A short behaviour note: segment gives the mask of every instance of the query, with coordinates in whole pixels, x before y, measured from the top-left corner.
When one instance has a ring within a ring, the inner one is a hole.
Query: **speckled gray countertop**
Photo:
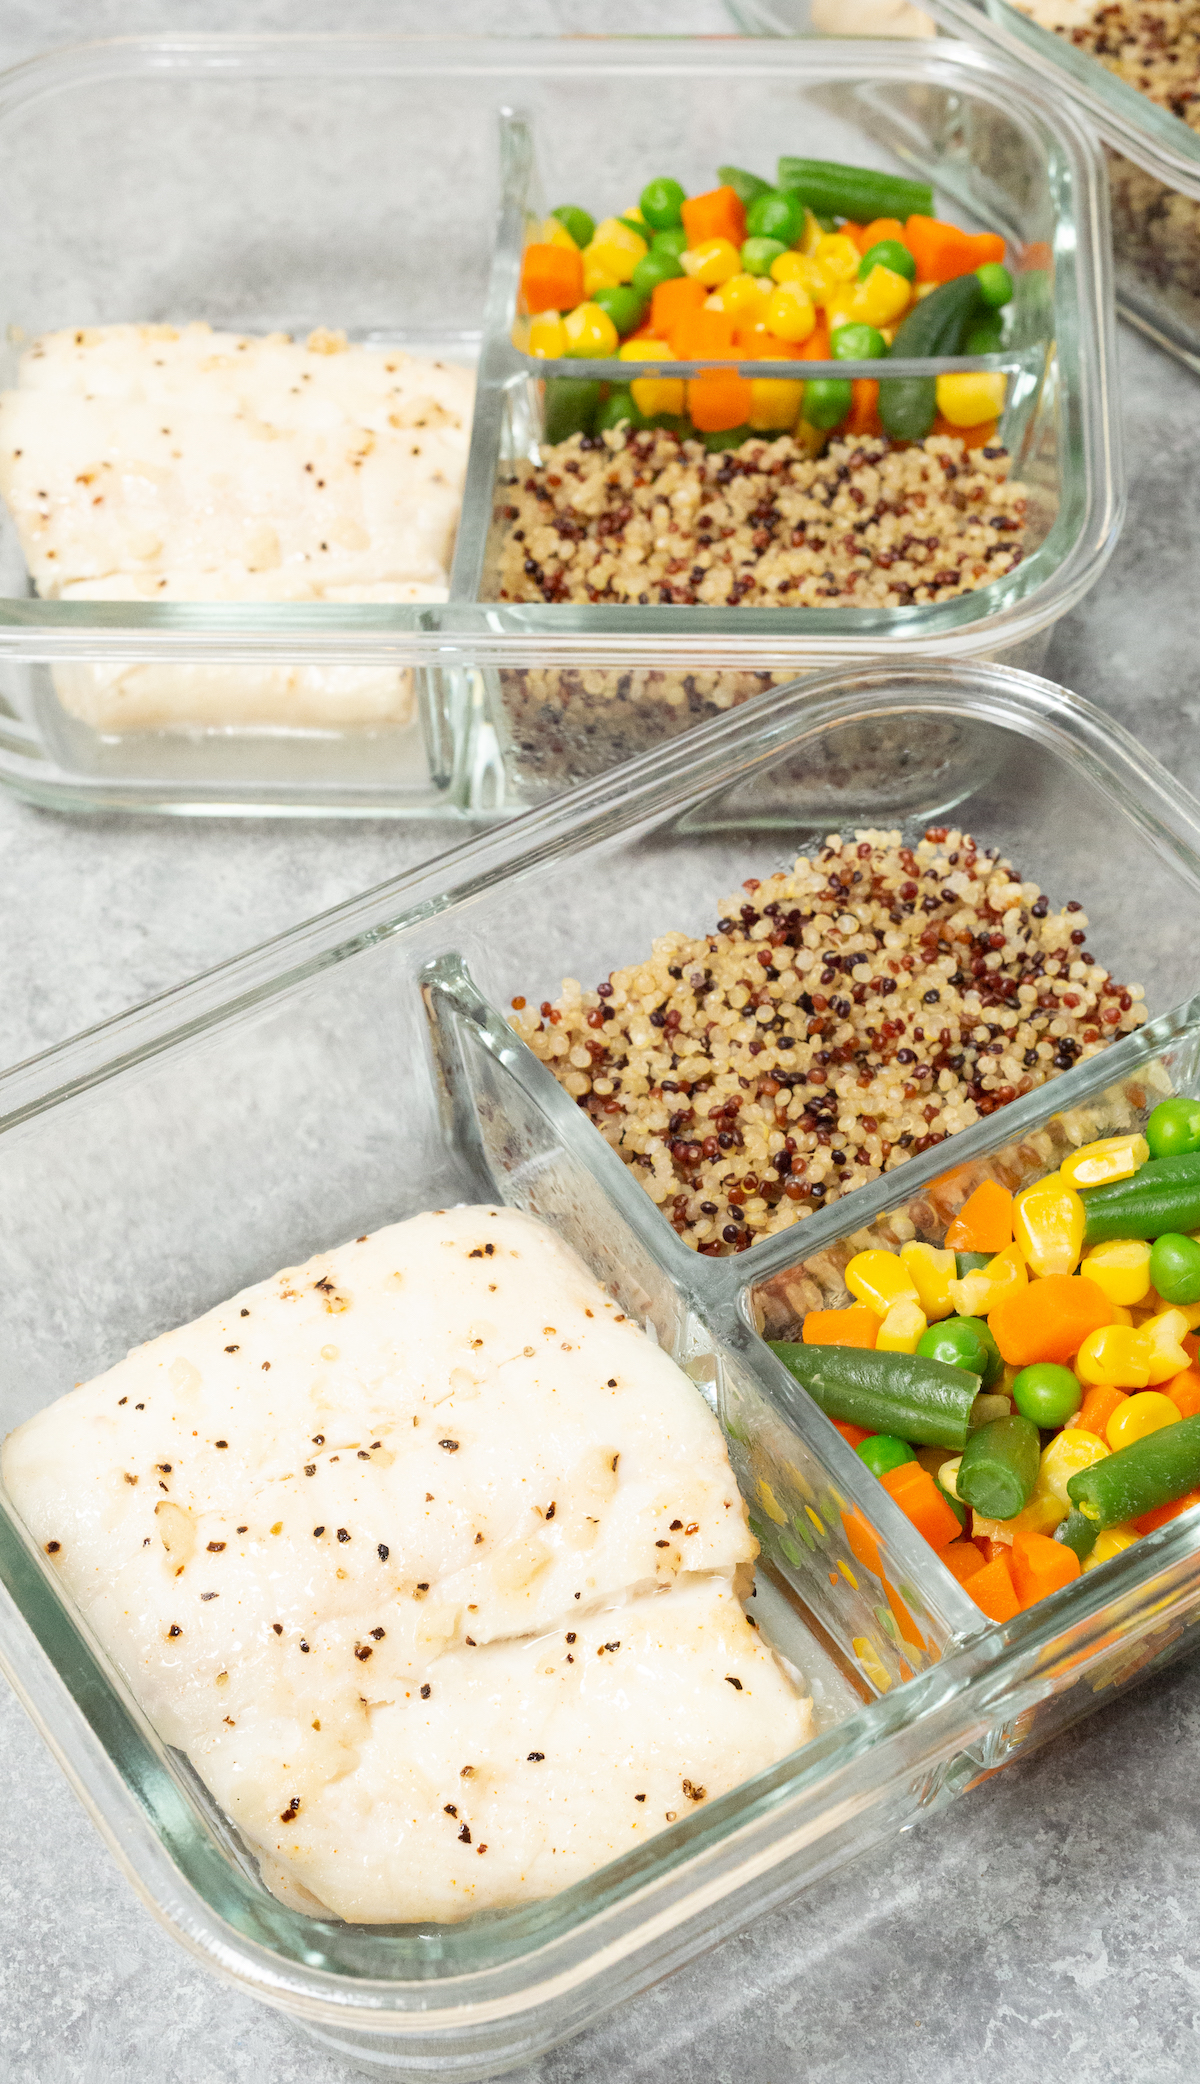
[[[1193,2083],[1200,2072],[1200,1804],[1195,1793],[1200,1734],[1200,1669],[1192,1661],[1161,1674],[1046,1749],[784,1911],[773,1914],[525,2073],[542,2084],[608,2077],[688,2084],[985,2084]],[[27,1056],[422,858],[437,835],[380,824],[70,821],[0,798],[0,1063]],[[16,1701],[0,1693],[0,2057],[3,2084],[343,2084],[353,2073],[298,2042],[280,2019],[212,1982],[158,1929],[130,1892]],[[1131,508],[1122,541],[1096,592],[1056,630],[1046,672],[1115,714],[1186,783],[1200,792],[1200,659],[1194,610],[1200,539],[1200,387],[1127,331],[1121,339]],[[0,64],[74,38],[164,28],[429,28],[428,11],[404,0],[208,0],[202,12],[180,0],[9,0],[0,16]],[[539,33],[598,27],[584,0],[515,0],[508,8],[442,0],[437,26]],[[659,7],[628,0],[603,16],[605,29],[723,30],[717,0],[680,0]]]

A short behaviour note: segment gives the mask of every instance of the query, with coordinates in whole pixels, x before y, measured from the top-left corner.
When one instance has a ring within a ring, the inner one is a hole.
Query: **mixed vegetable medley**
[[[1200,1501],[1200,1102],[1178,1096],[1155,1107],[1143,1134],[1128,1132],[1088,1144],[1018,1195],[987,1179],[969,1196],[939,1248],[925,1242],[861,1251],[844,1268],[851,1306],[807,1312],[800,1343],[773,1341],[773,1348],[989,1618],[1004,1622]]]
[[[774,184],[734,166],[720,167],[718,187],[690,198],[675,179],[655,177],[643,189],[636,208],[598,223],[576,204],[556,207],[524,252],[514,344],[538,358],[618,359],[630,362],[858,361],[984,354],[999,350],[1013,287],[999,234],[972,234],[932,216],[932,188],[899,176],[823,161],[782,157]],[[797,432],[815,451],[834,429],[916,441],[935,431],[964,433],[972,443],[990,440],[1005,401],[1006,377],[993,371],[870,380],[755,378],[717,367],[691,377],[631,374],[628,386],[560,378],[547,385],[547,440],[616,428],[658,426],[703,437],[710,448],[735,446],[753,432]]]

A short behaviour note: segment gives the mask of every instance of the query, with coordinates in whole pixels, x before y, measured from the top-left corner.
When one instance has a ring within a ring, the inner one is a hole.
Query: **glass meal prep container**
[[[51,328],[133,319],[294,333],[339,326],[354,340],[478,362],[479,387],[449,600],[402,606],[97,603],[35,599],[12,531],[0,540],[0,781],[57,808],[481,816],[517,809],[800,673],[884,651],[1040,664],[1052,625],[1096,580],[1123,516],[1104,187],[1093,142],[1059,97],[998,59],[944,39],[904,46],[675,39],[494,42],[202,35],[79,46],[17,68],[0,81],[0,169],[13,202],[0,233],[3,384],[11,385],[21,347]],[[1022,265],[1005,434],[1032,499],[1027,555],[1010,577],[945,604],[883,611],[548,607],[495,601],[493,515],[497,483],[538,438],[543,375],[511,346],[517,267],[534,214],[563,194],[615,208],[663,165],[701,189],[724,159],[767,166],[800,143],[804,151],[922,175],[958,222],[1001,231]],[[265,667],[413,675],[411,724],[348,729],[189,729],[103,733],[66,710],[63,676],[138,668],[246,672]]]
[[[455,1199],[493,1199],[529,1210],[564,1236],[627,1309],[675,1355],[717,1412],[762,1545],[756,1613],[815,1690],[819,1734],[797,1753],[581,1883],[541,1903],[448,1926],[358,1927],[284,1908],[188,1764],[160,1741],[52,1578],[51,1567],[0,1495],[0,1660],[135,1888],[195,1957],[377,2075],[480,2078],[530,2060],[706,1946],[955,1794],[1190,1644],[1200,1612],[1200,1528],[1189,1512],[1001,1628],[991,1625],[766,1346],[820,1288],[834,1298],[848,1238],[887,1237],[905,1220],[938,1236],[948,1205],[985,1172],[1019,1173],[1100,1132],[1117,1110],[1138,1121],[1166,1087],[1200,1093],[1200,1010],[1193,920],[1200,891],[1200,808],[1127,734],[1073,695],[1005,666],[906,661],[839,669],[761,698],[753,739],[728,716],[356,900],[0,1078],[0,1189],[10,1262],[0,1393],[4,1431],[146,1338],[325,1244]],[[820,842],[831,827],[800,810],[769,840],[746,813],[764,784],[779,798],[815,748],[842,780],[838,828],[893,815],[913,834],[947,805],[939,783],[862,795],[836,747],[898,726],[916,737],[950,720],[982,744],[981,781],[954,816],[1054,894],[1079,893],[1106,963],[1146,985],[1150,1025],[953,1139],[738,1257],[711,1260],[689,1252],[572,1100],[505,1022],[509,998],[628,960],[668,927],[700,928],[729,887]]]
[[[1040,25],[1008,0],[923,0],[927,21],[995,52],[1026,68],[1028,77],[1044,88],[1052,83],[1104,140],[1109,171],[1116,295],[1119,312],[1144,334],[1200,374],[1200,133],[1107,69],[1096,56],[1076,48],[1067,37]],[[730,0],[730,12],[742,33],[787,36],[817,35],[829,26],[830,9],[813,0]],[[846,0],[845,11],[863,14],[863,35],[889,35],[892,28],[873,25],[882,10],[877,0]]]

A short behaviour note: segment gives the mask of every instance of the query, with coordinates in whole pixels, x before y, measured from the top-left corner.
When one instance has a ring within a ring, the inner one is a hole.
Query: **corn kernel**
[[[1089,1556],[1084,1560],[1082,1568],[1085,1572],[1098,1567],[1134,1544],[1139,1538],[1138,1532],[1133,1526],[1127,1524],[1111,1528],[1100,1534]]]
[[[547,310],[534,315],[529,322],[528,339],[525,351],[531,355],[555,360],[568,354],[568,337],[563,319],[559,313]]]
[[[1132,1327],[1136,1326],[1132,1309],[1124,1305],[1110,1302],[1110,1309],[1112,1313],[1110,1323]]]
[[[1171,1306],[1143,1323],[1136,1335],[1142,1342],[1147,1359],[1147,1383],[1153,1387],[1169,1380],[1192,1364],[1181,1343],[1188,1330],[1187,1319],[1183,1310]]]
[[[907,310],[911,297],[911,286],[905,276],[877,262],[861,287],[863,292],[864,316],[868,323],[881,327],[900,317]]]
[[[583,249],[585,272],[589,263],[607,271],[613,281],[621,283],[630,281],[635,267],[648,251],[648,242],[616,218],[608,218],[598,225],[588,246]]]
[[[816,313],[812,300],[802,285],[797,282],[790,282],[777,287],[767,301],[763,315],[765,323],[775,337],[791,344],[798,344],[809,338],[816,326]]]
[[[771,290],[769,285],[765,290],[759,279],[743,271],[729,278],[707,301],[708,308],[717,308],[729,313],[740,313],[760,315],[764,312]]]
[[[813,257],[836,281],[850,282],[856,279],[862,256],[855,241],[845,234],[839,233],[823,234],[816,241]]]
[[[783,379],[757,378],[751,380],[751,406],[748,424],[757,431],[790,430],[795,424],[800,412],[803,398],[803,383]]]
[[[805,220],[803,232],[797,244],[800,253],[809,258],[814,254],[824,234],[818,219],[810,207],[805,206]]]
[[[962,1456],[960,1455],[941,1463],[937,1471],[936,1482],[950,1497],[960,1502],[966,1502],[959,1499],[957,1484],[958,1473],[961,1465]]]
[[[643,378],[632,381],[630,386],[634,404],[647,418],[660,413],[682,414],[685,408],[685,383],[681,378]],[[669,343],[644,337],[623,342],[619,350],[619,359],[629,361],[669,361],[674,358]]]
[[[620,338],[616,326],[608,313],[594,303],[585,301],[568,314],[563,322],[567,343],[564,351],[568,356],[590,358],[616,356]]]
[[[877,1335],[875,1350],[908,1353],[915,1353],[918,1342],[928,1327],[928,1322],[918,1302],[914,1298],[895,1301],[883,1319]]]
[[[1141,1302],[1150,1291],[1150,1243],[1144,1240],[1114,1240],[1096,1245],[1083,1260],[1080,1272],[1098,1286],[1113,1304],[1130,1305]]]
[[[917,1303],[918,1297],[914,1282],[898,1255],[881,1249],[871,1249],[856,1254],[846,1266],[843,1278],[851,1294],[882,1316],[886,1316],[894,1303],[902,1300]]]
[[[609,267],[594,259],[589,260],[585,250],[583,284],[585,298],[591,298],[598,289],[620,286],[620,277]]]
[[[1148,1354],[1142,1333],[1121,1325],[1109,1324],[1090,1333],[1081,1344],[1075,1359],[1074,1370],[1081,1382],[1090,1386],[1109,1385],[1129,1390],[1145,1388],[1148,1380]]]
[[[834,276],[809,256],[793,251],[789,251],[776,257],[770,267],[770,275],[775,284],[797,283],[806,290],[814,303],[821,304],[836,285]]]
[[[1067,1515],[1067,1508],[1052,1490],[1035,1485],[1035,1489],[1023,1507],[1008,1524],[1014,1534],[1030,1532],[1050,1535]]]
[[[971,427],[998,416],[1003,412],[1008,380],[1002,371],[941,374],[936,378],[936,399],[938,411],[954,426]]]
[[[1015,1202],[1013,1219],[1014,1237],[1026,1262],[1036,1276],[1069,1275],[1076,1269],[1082,1249],[1086,1221],[1084,1206],[1078,1193],[1064,1182],[1057,1173],[1048,1176],[1024,1191]]]
[[[844,325],[867,322],[864,286],[856,283],[836,285],[827,293],[825,307],[827,324],[831,334]]]
[[[685,250],[680,257],[680,262],[686,274],[708,287],[718,287],[743,272],[739,251],[729,239],[715,238],[704,241],[698,246]]]
[[[1093,1434],[1077,1428],[1065,1428],[1050,1441],[1042,1454],[1034,1494],[1051,1494],[1062,1506],[1065,1515],[1071,1504],[1066,1487],[1070,1478],[1107,1457],[1110,1451],[1106,1444]]]
[[[951,1314],[954,1307],[949,1290],[956,1276],[955,1253],[925,1243],[913,1241],[903,1245],[899,1256],[915,1287],[919,1302],[928,1320],[933,1323]]]
[[[1170,1397],[1156,1390],[1148,1390],[1130,1397],[1109,1419],[1106,1426],[1107,1443],[1115,1451],[1127,1447],[1168,1425],[1180,1422],[1180,1414]]]
[[[1130,1177],[1149,1159],[1150,1151],[1146,1138],[1138,1133],[1130,1132],[1119,1136],[1097,1140],[1081,1147],[1064,1160],[1060,1168],[1061,1177],[1077,1189],[1094,1187]]]
[[[579,251],[577,244],[564,224],[557,217],[550,216],[545,221],[538,236],[541,243],[564,247],[572,251]]]
[[[952,1282],[950,1289],[953,1307],[960,1314],[966,1316],[985,1316],[1005,1297],[1028,1284],[1028,1273],[1019,1248],[1012,1243],[990,1260],[988,1265]]]

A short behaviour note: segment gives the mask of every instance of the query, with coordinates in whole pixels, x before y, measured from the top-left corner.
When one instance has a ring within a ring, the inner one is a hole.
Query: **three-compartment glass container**
[[[1139,1120],[1163,1089],[1200,1093],[1200,1016],[1194,919],[1200,892],[1200,807],[1122,731],[1077,698],[1010,667],[911,661],[835,670],[760,698],[753,735],[726,716],[349,904],[0,1078],[0,1204],[8,1254],[0,1407],[4,1431],[144,1340],[324,1245],[452,1200],[492,1199],[527,1209],[555,1228],[684,1367],[717,1412],[763,1548],[756,1613],[815,1690],[819,1734],[802,1750],[559,1896],[452,1926],[357,1927],[287,1909],[263,1885],[248,1850],[184,1759],[155,1737],[119,1672],[85,1631],[6,1497],[0,1496],[0,1660],[135,1888],[195,1957],[377,2075],[482,2077],[529,2060],[744,1922],[959,1792],[1191,1643],[1200,1608],[1200,1528],[1189,1512],[1003,1627],[991,1626],[763,1341],[791,1324],[817,1284],[835,1300],[841,1240],[902,1235],[904,1221],[939,1241],[947,1210],[986,1171],[1014,1177],[1121,1118]],[[565,1091],[505,1022],[511,996],[555,994],[562,974],[600,978],[669,929],[702,930],[731,888],[862,822],[920,829],[949,814],[1061,900],[1083,899],[1100,960],[1146,988],[1150,1026],[741,1257],[693,1255]],[[889,748],[952,730],[970,750],[953,777],[891,767]],[[757,807],[773,801],[778,830],[764,834]]]
[[[30,342],[49,329],[132,320],[306,335],[314,326],[479,366],[479,387],[449,599],[403,606],[37,599],[11,528],[0,543],[0,781],[57,808],[477,816],[510,812],[803,672],[881,652],[1039,663],[1052,626],[1096,580],[1122,517],[1104,182],[1094,144],[1053,88],[1031,83],[1005,62],[943,39],[904,46],[675,39],[436,43],[393,38],[184,36],[81,46],[20,66],[0,80],[0,171],[10,203],[0,237],[4,385]],[[796,149],[932,180],[937,206],[966,226],[1002,232],[1018,269],[1018,322],[1002,364],[1013,374],[1003,432],[1032,499],[1025,558],[1007,578],[942,604],[874,611],[523,605],[495,600],[493,514],[497,482],[537,441],[542,383],[510,345],[521,244],[538,211],[561,196],[616,210],[663,168],[702,190],[725,160],[765,167]],[[78,715],[81,683],[146,668],[159,677],[297,673],[412,677],[408,724],[99,730]]]
[[[1109,170],[1116,296],[1121,315],[1200,374],[1200,133],[1177,114],[1155,102],[1070,39],[1069,29],[1087,20],[1088,8],[1062,3],[1056,9],[1067,33],[1058,33],[1009,0],[926,0],[926,20],[1020,64],[1043,91],[1056,78],[1061,93],[1104,141]],[[860,33],[867,36],[893,33],[887,10],[868,0],[848,0],[839,13],[860,18],[860,29],[832,28],[834,10],[814,8],[812,0],[731,0],[730,13],[743,32],[784,36]],[[1169,56],[1169,44],[1160,41],[1159,52]]]

